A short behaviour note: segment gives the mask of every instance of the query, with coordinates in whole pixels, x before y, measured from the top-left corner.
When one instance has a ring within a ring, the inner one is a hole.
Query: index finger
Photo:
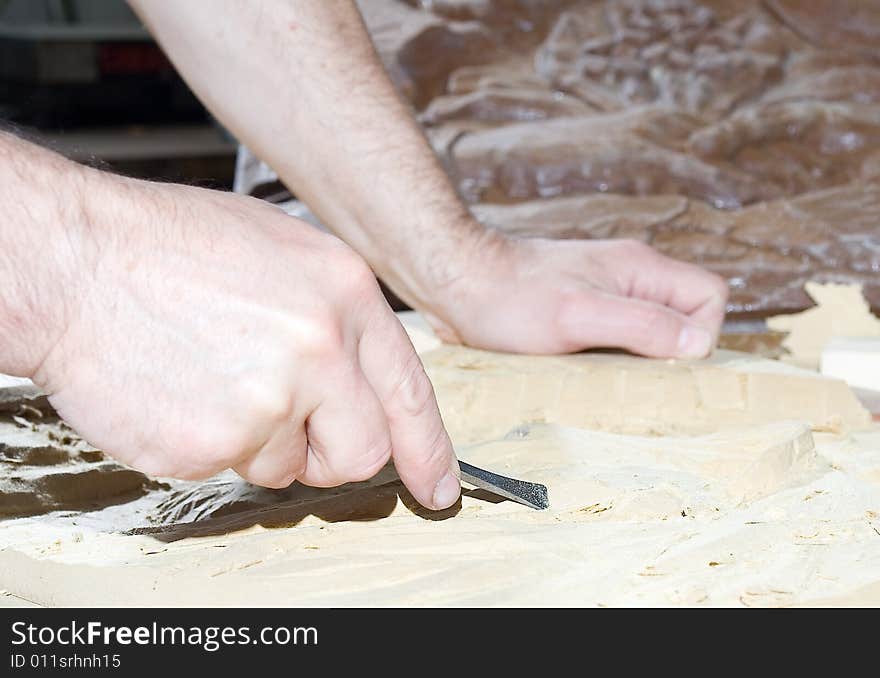
[[[632,296],[667,306],[687,316],[717,337],[723,320],[728,293],[728,286],[721,277],[699,266],[668,257],[654,250],[650,250],[636,268],[632,288]]]
[[[437,510],[447,508],[456,502],[460,494],[460,471],[453,447],[443,424],[432,386],[406,332],[390,308],[386,304],[383,310],[372,315],[362,334],[359,346],[359,357],[362,370],[384,408],[391,434],[392,458],[401,479],[417,501],[426,507]]]

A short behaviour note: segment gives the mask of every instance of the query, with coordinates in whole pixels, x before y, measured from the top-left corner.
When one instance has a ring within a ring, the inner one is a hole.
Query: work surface
[[[328,491],[295,486],[279,492],[250,487],[229,473],[203,483],[157,482],[103,460],[46,414],[39,420],[8,388],[0,438],[0,511],[60,510],[0,521],[0,588],[38,604],[245,605],[786,605],[804,603],[880,603],[880,431],[843,384],[779,363],[725,351],[704,362],[655,361],[609,354],[544,357],[505,356],[438,344],[413,316],[407,322],[434,382],[443,415],[462,459],[510,475],[547,484],[552,508],[541,512],[468,490],[457,507],[434,515],[416,506],[389,467],[373,480]],[[44,506],[26,505],[21,492],[29,482]],[[26,401],[45,410],[41,400]]]

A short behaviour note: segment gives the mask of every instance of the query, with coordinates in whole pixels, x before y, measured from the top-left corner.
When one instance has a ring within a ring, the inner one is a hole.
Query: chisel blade
[[[538,510],[549,508],[548,492],[546,486],[507,477],[485,470],[462,461],[459,461],[461,472],[461,480],[476,487]]]

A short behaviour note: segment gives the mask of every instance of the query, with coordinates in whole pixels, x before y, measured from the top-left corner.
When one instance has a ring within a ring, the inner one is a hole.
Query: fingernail
[[[461,489],[459,479],[450,471],[439,481],[435,487],[433,495],[433,506],[435,510],[439,510],[447,508],[456,502],[460,495]]]
[[[694,326],[687,326],[682,329],[679,337],[678,346],[678,352],[677,356],[680,358],[700,358],[706,356],[711,350],[713,341],[711,333],[702,328]]]

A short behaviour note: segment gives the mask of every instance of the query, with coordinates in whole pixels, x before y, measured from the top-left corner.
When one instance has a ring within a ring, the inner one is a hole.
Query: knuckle
[[[378,289],[375,275],[365,260],[348,247],[340,247],[333,257],[334,273],[334,285],[339,292],[347,297],[376,291]]]
[[[272,447],[273,443],[269,441],[268,445],[260,449],[256,454],[234,467],[235,471],[250,483],[272,489],[283,489],[288,487],[296,480],[302,476],[306,468],[306,450],[304,446],[290,445],[288,449],[279,450]]]
[[[416,353],[412,352],[402,366],[391,395],[391,401],[396,412],[403,416],[414,417],[419,417],[435,409],[435,401],[433,388]]]
[[[285,420],[289,415],[293,405],[293,398],[290,390],[285,388],[274,379],[265,375],[250,375],[239,378],[236,382],[236,389],[239,395],[240,411],[246,413],[247,418],[251,421],[266,421],[277,422]]]
[[[296,345],[300,353],[310,358],[335,358],[344,352],[345,342],[343,330],[334,314],[327,313],[325,314],[313,314],[309,317],[298,319],[294,332]]]
[[[262,472],[258,475],[250,473],[240,474],[250,483],[271,489],[284,489],[290,486],[302,473],[304,469],[300,467],[295,470],[283,468],[278,468],[268,472]]]
[[[174,442],[175,454],[180,460],[177,471],[174,475],[183,479],[195,479],[207,477],[235,465],[247,448],[248,436],[238,428],[227,423],[214,422],[213,424],[195,427],[179,433]]]
[[[289,418],[293,405],[293,398],[291,389],[286,388],[275,379],[265,376],[256,376],[249,375],[239,378],[236,384],[239,394],[239,401],[241,405],[241,411],[247,413],[249,419],[255,421],[281,422]]]
[[[427,448],[428,453],[424,463],[425,468],[432,469],[448,469],[450,462],[450,455],[454,454],[452,451],[452,445],[446,432],[442,426],[438,426],[430,435],[430,443]]]
[[[382,442],[369,445],[363,450],[359,451],[355,463],[351,464],[346,470],[347,482],[358,482],[368,480],[377,474],[380,470],[386,466],[391,457],[392,453],[390,441],[387,440]]]
[[[636,316],[636,322],[638,327],[637,336],[641,337],[643,349],[641,352],[659,356],[674,353],[681,328],[679,322],[668,314],[658,309],[646,309]]]

